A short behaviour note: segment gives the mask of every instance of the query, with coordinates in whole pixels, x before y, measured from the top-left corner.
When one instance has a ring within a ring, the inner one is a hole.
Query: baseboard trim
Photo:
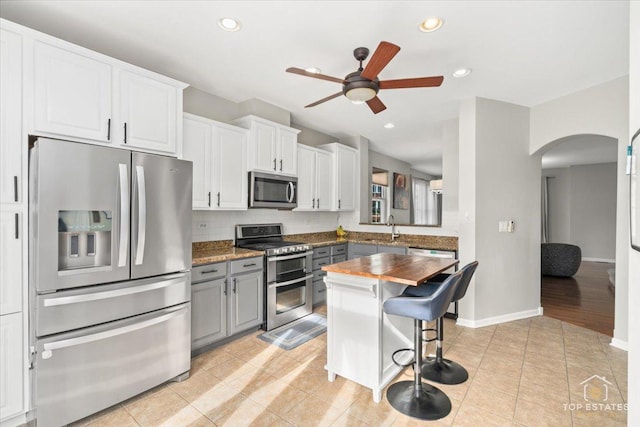
[[[626,351],[628,351],[628,342],[626,341],[615,338],[612,338],[610,345],[619,349]]]
[[[543,314],[543,307],[538,307],[537,309],[527,310],[519,312],[516,312],[498,316],[490,317],[484,319],[476,320],[464,319],[459,317],[457,321],[457,325],[472,328],[478,328],[522,319],[539,316]]]
[[[594,258],[589,257],[583,257],[582,260],[583,261],[597,262],[608,263],[615,263],[615,259]]]

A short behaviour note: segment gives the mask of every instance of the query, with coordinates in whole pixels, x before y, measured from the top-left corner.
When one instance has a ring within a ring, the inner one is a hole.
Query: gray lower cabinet
[[[326,286],[324,282],[325,272],[321,270],[322,266],[336,263],[344,261],[347,259],[347,244],[337,244],[339,245],[326,246],[315,248],[313,256],[313,306],[326,303]]]
[[[191,327],[192,339],[192,351],[196,350],[232,335],[260,325],[263,320],[263,300],[264,296],[263,281],[263,258],[259,257],[205,265],[192,268],[192,294],[191,305],[192,323]]]

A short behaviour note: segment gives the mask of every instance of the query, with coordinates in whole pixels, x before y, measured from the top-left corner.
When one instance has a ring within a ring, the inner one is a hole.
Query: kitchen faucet
[[[395,219],[394,217],[391,213],[388,217],[386,225],[391,227],[391,238],[393,242],[398,236],[399,238],[400,234],[395,228]]]

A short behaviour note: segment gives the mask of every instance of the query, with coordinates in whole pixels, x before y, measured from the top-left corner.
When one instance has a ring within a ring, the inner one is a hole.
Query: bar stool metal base
[[[466,381],[469,377],[468,373],[464,367],[458,363],[447,359],[442,359],[438,362],[437,357],[428,357],[423,360],[421,368],[421,377],[442,384],[446,384],[451,385],[460,384]]]
[[[446,394],[437,388],[422,382],[422,386],[416,393],[416,387],[414,381],[402,381],[392,384],[387,391],[387,398],[390,404],[398,411],[406,415],[423,420],[435,420],[446,417],[450,412],[452,407],[449,399]]]

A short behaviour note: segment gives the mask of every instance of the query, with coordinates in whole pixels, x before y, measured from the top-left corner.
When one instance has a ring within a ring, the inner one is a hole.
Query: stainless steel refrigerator
[[[79,419],[131,397],[175,377],[186,377],[190,368],[190,296],[192,163],[175,158],[66,141],[39,138],[30,152],[30,315],[33,356],[33,394],[38,426],[63,425]]]

